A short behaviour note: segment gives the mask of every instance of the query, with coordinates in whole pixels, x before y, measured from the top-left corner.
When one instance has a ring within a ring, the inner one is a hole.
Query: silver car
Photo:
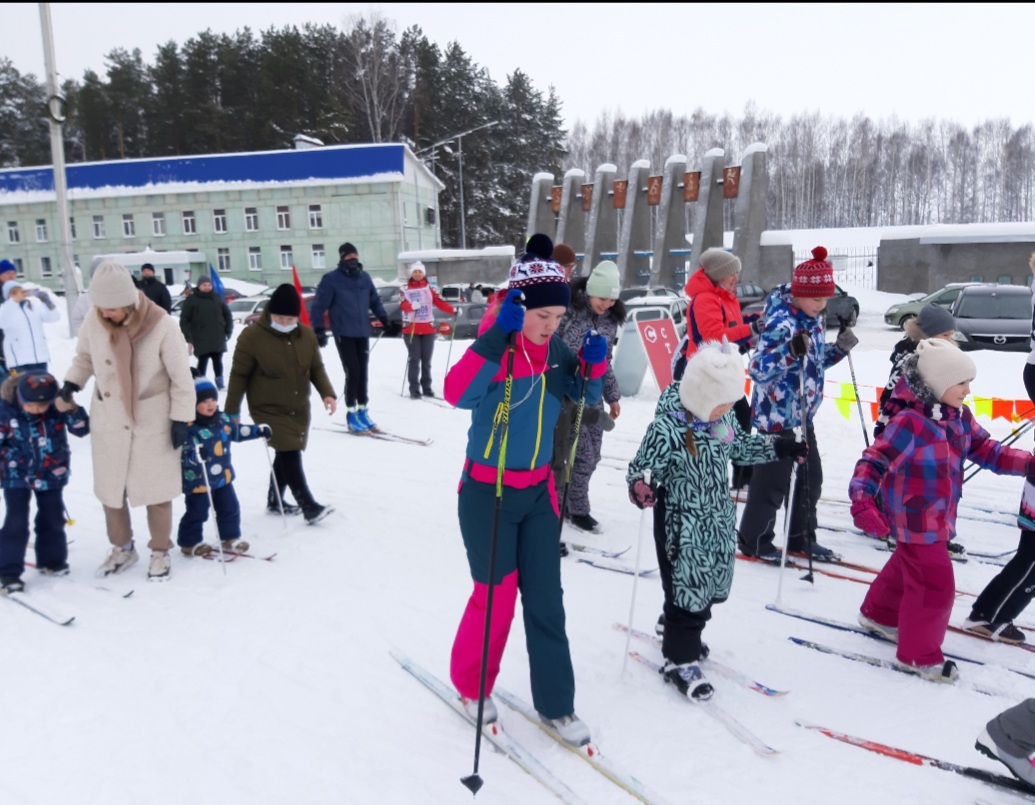
[[[956,321],[956,331],[953,337],[964,351],[986,349],[993,350],[1027,352],[1030,344],[1032,323],[1032,289],[1026,286],[984,284],[963,288],[950,310]]]

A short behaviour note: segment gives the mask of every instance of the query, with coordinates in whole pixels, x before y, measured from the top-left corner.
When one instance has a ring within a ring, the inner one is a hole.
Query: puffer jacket
[[[617,300],[610,309],[599,315],[594,312],[590,305],[586,292],[588,277],[574,279],[570,284],[571,292],[571,304],[563,319],[558,331],[565,344],[573,353],[577,353],[581,346],[582,340],[588,330],[595,330],[608,341],[607,368],[604,374],[602,400],[609,404],[619,401],[621,397],[618,383],[611,367],[612,353],[620,331],[626,319],[626,309],[623,301]]]
[[[675,604],[682,609],[697,612],[728,597],[732,581],[736,542],[735,532],[736,510],[730,495],[730,461],[744,465],[770,462],[776,460],[775,437],[743,432],[732,411],[713,423],[700,422],[685,410],[679,396],[679,383],[672,383],[661,394],[658,405],[659,413],[648,427],[637,452],[629,465],[626,478],[628,484],[643,478],[646,470],[650,470],[652,484],[664,490],[666,551],[673,564],[673,592]],[[686,432],[692,430],[697,455],[693,457],[686,444]]]
[[[774,289],[766,299],[764,317],[765,325],[749,363],[749,374],[754,383],[752,395],[752,424],[761,431],[776,432],[802,426],[802,408],[805,407],[805,424],[811,423],[822,401],[825,371],[842,360],[848,354],[836,345],[825,343],[825,325],[822,317],[809,317],[793,304],[790,283]],[[801,330],[809,335],[809,346],[805,361],[804,404],[800,398],[801,360],[791,354],[790,341]]]
[[[916,353],[904,359],[901,377],[891,398],[899,410],[858,460],[848,489],[851,501],[875,500],[878,492],[893,537],[898,541],[919,544],[950,541],[955,538],[957,508],[962,492],[964,462],[968,460],[1002,475],[1024,475],[1035,471],[1035,459],[1026,452],[1005,446],[995,440],[978,424],[967,405],[959,409],[939,403],[916,369]]]
[[[189,426],[191,442],[182,447],[181,459],[183,471],[183,491],[187,494],[206,494],[208,490],[206,483],[213,489],[222,488],[232,483],[236,476],[231,460],[231,443],[253,440],[260,437],[259,429],[255,425],[243,424],[218,410],[213,416],[196,418]],[[199,464],[195,444],[199,449],[204,468]]]
[[[61,413],[53,405],[42,415],[28,414],[17,402],[16,391],[20,378],[10,377],[0,387],[0,484],[4,488],[17,488],[49,491],[65,487],[70,476],[70,451],[68,433],[84,438],[89,432],[89,417],[85,409],[79,405],[74,411]]]
[[[739,301],[734,293],[718,286],[708,277],[703,268],[699,268],[688,280],[684,289],[690,301],[687,312],[687,332],[686,345],[683,354],[687,358],[695,353],[699,345],[706,341],[720,342],[724,336],[731,343],[745,342],[753,333],[750,325],[744,323]]]
[[[60,314],[52,300],[49,306],[39,298],[27,298],[20,302],[10,299],[0,304],[0,328],[3,332],[3,350],[5,364],[10,371],[21,365],[49,363],[50,356],[43,324],[60,320]]]
[[[369,314],[372,310],[376,317],[383,320],[388,318],[379,295],[370,276],[362,270],[362,264],[346,265],[343,260],[334,271],[326,273],[320,280],[309,316],[313,322],[322,322],[327,311],[332,334],[337,337],[368,338],[372,335]]]
[[[226,302],[215,291],[201,292],[196,290],[185,299],[180,313],[179,324],[186,341],[193,346],[195,355],[202,355],[227,352],[226,344],[233,332],[233,319]]]

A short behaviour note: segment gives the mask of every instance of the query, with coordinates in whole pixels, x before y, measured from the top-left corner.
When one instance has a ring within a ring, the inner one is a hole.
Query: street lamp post
[[[416,156],[457,140],[458,147],[458,166],[461,248],[466,250],[466,234],[465,203],[463,177],[462,142],[463,137],[486,128],[498,125],[500,121],[493,121],[474,128],[452,135],[418,152]]]

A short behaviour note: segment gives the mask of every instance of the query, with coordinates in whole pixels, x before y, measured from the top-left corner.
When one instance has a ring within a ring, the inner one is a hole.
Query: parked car
[[[400,334],[403,326],[401,306],[402,296],[402,285],[386,285],[376,288],[389,321],[388,329],[382,334],[389,337],[394,337]],[[375,334],[380,333],[383,326],[371,310],[370,315],[371,325],[374,329]]]
[[[689,302],[686,298],[681,296],[677,298],[665,295],[653,295],[636,297],[626,300],[625,305],[630,318],[634,311],[653,310],[657,311],[657,315],[642,314],[637,317],[641,320],[645,318],[660,318],[664,315],[662,311],[667,311],[674,322],[678,338],[682,338],[686,331],[687,326],[686,313]]]
[[[1032,309],[1032,289],[1026,286],[987,284],[967,286],[961,290],[950,310],[956,321],[956,330],[954,337],[961,349],[968,351],[984,349],[1024,352],[1028,352],[1031,335]]]
[[[261,296],[243,297],[227,302],[233,321],[237,323],[242,323],[252,314],[261,311],[270,297],[261,294]]]
[[[946,309],[950,308],[964,288],[982,284],[971,282],[962,282],[958,283],[950,283],[937,291],[889,307],[884,316],[885,324],[902,328],[908,320],[916,317],[922,308],[929,304],[935,304]]]
[[[858,300],[850,295],[839,286],[835,285],[835,295],[828,300],[824,314],[827,327],[839,327],[841,318],[845,319],[847,326],[854,326],[857,322],[860,308]],[[760,314],[764,311],[765,299],[742,307],[742,313],[746,315],[756,313]]]
[[[436,308],[432,308],[435,320],[436,332],[440,335],[457,339],[472,339],[477,337],[479,325],[483,316],[490,305],[484,302],[451,302],[456,311],[455,321],[454,317]]]
[[[619,299],[626,301],[636,298],[643,297],[656,297],[660,296],[679,299],[685,299],[684,295],[678,290],[664,286],[631,286],[620,290]]]
[[[472,301],[467,298],[467,290],[470,286],[470,283],[455,283],[446,285],[436,289],[441,297],[446,301],[452,303],[460,301]],[[486,301],[490,297],[498,291],[498,287],[489,283],[473,283],[481,286],[482,292],[486,299],[479,299],[478,302]]]
[[[243,320],[242,324],[246,326],[256,322],[261,316],[268,301],[268,295],[264,294],[265,298],[260,305],[256,306],[255,310]],[[303,300],[307,313],[311,314],[312,305],[315,298],[315,293],[303,292]],[[325,310],[323,329],[330,333],[329,315]]]
[[[737,283],[735,287],[735,294],[740,304],[742,309],[747,305],[764,301],[768,293],[762,286],[752,283]]]

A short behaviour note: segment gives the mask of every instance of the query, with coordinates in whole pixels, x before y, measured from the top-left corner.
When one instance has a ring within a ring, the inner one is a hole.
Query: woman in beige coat
[[[172,522],[172,500],[181,493],[181,447],[189,441],[187,422],[195,417],[195,393],[186,344],[175,320],[136,289],[128,270],[116,263],[108,262],[98,266],[90,285],[90,296],[94,306],[79,329],[76,353],[60,393],[67,402],[94,376],[95,382],[90,405],[94,490],[103,507],[109,541],[115,547],[97,572],[100,577],[121,572],[137,561],[129,507],[146,506],[151,554],[148,579],[163,580],[169,576]]]

